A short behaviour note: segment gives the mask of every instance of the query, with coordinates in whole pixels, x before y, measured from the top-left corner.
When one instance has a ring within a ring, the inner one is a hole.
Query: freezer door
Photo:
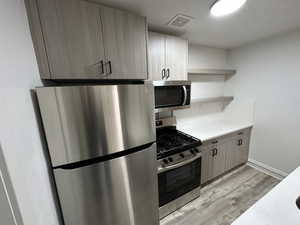
[[[142,85],[115,85],[83,86],[53,87],[37,88],[37,95],[50,154],[53,167],[102,156],[114,153],[155,141],[154,110],[154,90],[152,84]]]
[[[156,161],[156,145],[154,144],[147,149],[122,157],[74,169],[55,169],[54,172],[59,197],[63,214],[65,225],[159,225],[158,212],[157,168]]]

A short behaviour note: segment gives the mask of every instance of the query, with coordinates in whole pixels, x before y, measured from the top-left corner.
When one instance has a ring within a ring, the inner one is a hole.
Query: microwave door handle
[[[192,158],[187,160],[174,165],[169,166],[165,167],[160,167],[158,170],[158,174],[164,172],[174,169],[181,167],[190,163],[202,157],[202,154],[201,153],[196,156]]]
[[[184,94],[184,99],[182,105],[185,106],[187,101],[187,89],[185,85],[182,86]]]

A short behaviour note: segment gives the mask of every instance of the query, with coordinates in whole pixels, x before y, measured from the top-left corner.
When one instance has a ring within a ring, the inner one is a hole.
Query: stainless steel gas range
[[[158,171],[159,201],[159,212],[160,218],[162,218],[176,210],[196,198],[200,196],[201,166],[201,152],[196,148],[202,144],[201,141],[185,133],[176,130],[176,126],[168,126],[157,129],[157,149]]]

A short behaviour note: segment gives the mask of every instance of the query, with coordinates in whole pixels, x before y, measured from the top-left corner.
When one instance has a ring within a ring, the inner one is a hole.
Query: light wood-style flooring
[[[162,219],[160,224],[163,225],[229,225],[238,217],[274,187],[280,181],[272,177],[254,169],[248,166],[243,166],[208,185],[202,188],[200,197],[185,206],[177,211]]]

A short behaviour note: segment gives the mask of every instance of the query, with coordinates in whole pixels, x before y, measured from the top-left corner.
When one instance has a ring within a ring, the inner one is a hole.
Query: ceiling
[[[192,43],[229,49],[241,46],[248,43],[286,32],[295,30],[300,28],[300,0],[248,0],[245,6],[238,12],[222,18],[214,18],[209,13],[209,8],[215,0],[94,0],[119,8],[129,10],[139,14],[147,16],[150,30],[163,32],[173,34],[187,38]],[[177,14],[183,14],[188,15],[194,18],[191,22],[181,29],[170,27],[165,24]]]

